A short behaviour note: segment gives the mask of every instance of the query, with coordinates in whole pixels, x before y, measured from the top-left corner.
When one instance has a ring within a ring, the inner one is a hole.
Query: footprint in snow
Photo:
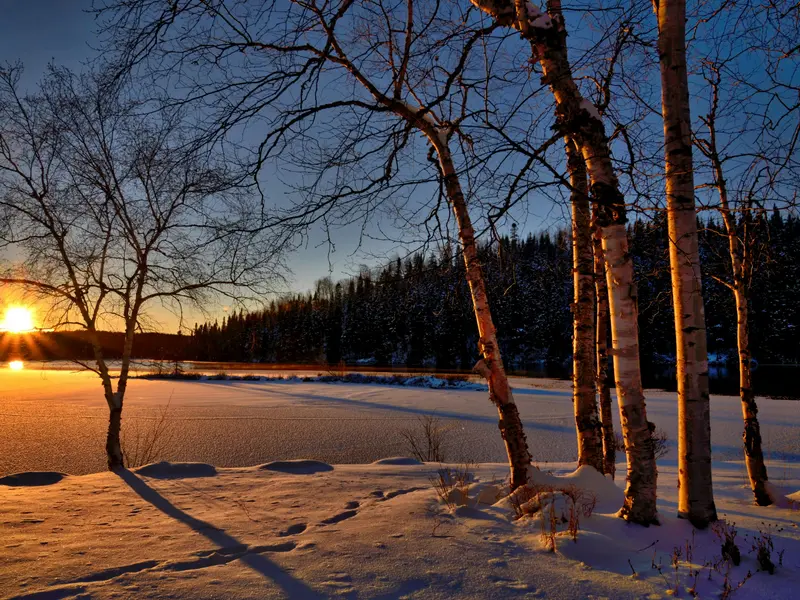
[[[303,523],[297,523],[290,526],[283,532],[279,535],[282,537],[301,534],[307,529],[307,524]]]

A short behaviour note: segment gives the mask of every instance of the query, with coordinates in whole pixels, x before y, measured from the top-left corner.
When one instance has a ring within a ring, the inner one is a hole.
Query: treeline
[[[36,361],[45,360],[94,360],[94,352],[88,331],[55,331],[20,334],[0,332],[0,361],[18,360]],[[191,353],[190,345],[192,341],[190,336],[159,333],[140,333],[136,336],[132,355],[133,359],[147,359],[174,360],[184,358]],[[97,333],[103,354],[108,359],[117,360],[122,357],[124,334],[120,332],[101,331]]]
[[[415,255],[336,283],[327,278],[318,282],[313,292],[283,298],[261,311],[233,314],[222,321],[195,326],[188,351],[195,360],[259,362],[400,365],[446,369],[470,369],[477,358],[477,331],[461,258],[448,248],[435,256]],[[509,369],[526,370],[542,364],[569,372],[571,347],[572,260],[569,235],[562,231],[519,238],[513,229],[510,236],[481,247],[482,263],[503,356]],[[800,219],[774,211],[749,225],[749,235],[754,235],[754,267],[751,300],[751,347],[754,358],[763,363],[800,363]],[[642,366],[674,362],[675,344],[666,218],[661,212],[651,221],[636,221],[628,230],[638,286],[639,322]],[[712,221],[699,225],[709,352],[723,360],[736,361],[736,317],[732,293],[723,282],[730,280],[728,245],[722,225]]]

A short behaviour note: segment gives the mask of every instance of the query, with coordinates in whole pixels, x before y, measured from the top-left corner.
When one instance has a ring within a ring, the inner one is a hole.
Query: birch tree
[[[573,400],[578,442],[578,464],[591,466],[603,474],[606,468],[604,461],[602,428],[597,409],[596,388],[597,361],[595,351],[595,267],[592,242],[591,215],[585,162],[571,138],[565,140],[571,187],[573,270]]]
[[[596,324],[596,337],[595,341],[597,389],[602,433],[603,458],[604,462],[603,473],[608,474],[614,479],[616,470],[616,438],[613,425],[611,392],[608,382],[608,361],[609,357],[607,344],[608,334],[609,309],[605,259],[603,253],[601,232],[594,219],[598,208],[594,206],[591,226],[592,230],[592,239],[594,272]]]
[[[559,0],[549,2],[547,13],[543,13],[532,4],[507,0],[472,0],[473,4],[492,17],[497,24],[516,29],[530,44],[533,59],[541,65],[545,82],[549,85],[555,100],[559,127],[563,134],[573,140],[585,160],[589,178],[591,197],[598,207],[597,225],[600,229],[607,270],[615,376],[628,464],[628,473],[624,504],[618,515],[628,520],[645,525],[657,523],[656,492],[657,473],[649,423],[647,419],[640,367],[635,284],[633,280],[633,266],[628,251],[626,207],[611,160],[609,144],[599,112],[580,92],[572,75],[566,44],[567,34]]]
[[[727,242],[730,277],[718,280],[730,289],[735,303],[736,337],[740,395],[744,425],[742,436],[746,470],[756,504],[768,505],[780,500],[780,493],[769,483],[764,457],[752,371],[753,358],[750,345],[751,290],[753,275],[758,263],[759,229],[766,227],[767,208],[784,209],[795,206],[798,195],[798,175],[797,150],[800,134],[797,69],[800,58],[798,8],[796,4],[781,1],[764,5],[745,1],[715,9],[699,7],[694,35],[708,38],[708,43],[696,50],[698,100],[703,101],[693,141],[700,153],[704,175],[698,186],[709,207],[718,211],[723,221]]]
[[[280,272],[281,243],[260,228],[260,202],[238,186],[240,175],[206,148],[191,143],[190,128],[180,112],[163,112],[142,116],[120,87],[107,85],[99,75],[77,76],[66,70],[51,68],[37,93],[25,96],[20,90],[21,66],[4,66],[0,72],[0,224],[0,248],[13,257],[0,264],[0,283],[21,287],[49,308],[50,327],[78,327],[88,332],[94,352],[93,363],[80,363],[99,376],[109,411],[106,450],[109,470],[124,468],[125,460],[120,442],[121,422],[136,334],[153,322],[155,307],[181,315],[184,308],[201,308],[213,302],[263,298]],[[122,328],[124,335],[119,371],[116,376],[97,336],[102,329]]]
[[[285,212],[284,221],[300,229],[336,218],[347,221],[369,216],[403,189],[434,183],[437,192],[430,218],[439,218],[438,201],[444,199],[455,220],[480,339],[477,371],[488,380],[490,399],[498,409],[499,424],[510,464],[512,489],[526,483],[531,459],[521,420],[505,371],[488,302],[470,213],[453,144],[472,143],[460,126],[469,113],[467,96],[474,85],[465,74],[474,45],[497,26],[476,27],[453,7],[411,0],[401,3],[345,0],[337,3],[297,1],[258,10],[238,2],[185,2],[170,7],[148,0],[106,4],[103,10],[122,70],[130,70],[150,61],[150,75],[184,77],[190,91],[178,104],[202,98],[217,103],[208,122],[213,135],[229,133],[231,128],[255,122],[263,124],[253,170],[256,177],[266,162],[291,156],[295,166],[311,176],[312,184],[295,188],[300,201]],[[404,159],[434,168],[434,177],[416,175],[407,179],[399,164]],[[326,135],[335,140],[328,148],[322,145]],[[414,140],[421,134],[425,147],[420,149]],[[318,93],[325,86],[325,99]]]
[[[711,464],[711,433],[707,346],[695,204],[688,80],[686,63],[685,30],[686,15],[685,0],[654,0],[658,21],[658,45],[661,75],[666,179],[666,199],[670,242],[669,249],[676,337],[678,398],[678,515],[691,521],[696,527],[704,528],[717,518],[713,495]]]

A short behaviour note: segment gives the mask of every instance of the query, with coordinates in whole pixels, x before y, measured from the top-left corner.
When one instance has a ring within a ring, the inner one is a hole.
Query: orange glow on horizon
[[[14,333],[23,333],[35,331],[35,329],[32,311],[28,308],[16,306],[7,308],[4,319],[0,324],[0,331],[4,331]]]
[[[24,365],[23,361],[19,360],[14,360],[9,362],[9,367],[11,370],[18,371],[23,370],[24,366]]]

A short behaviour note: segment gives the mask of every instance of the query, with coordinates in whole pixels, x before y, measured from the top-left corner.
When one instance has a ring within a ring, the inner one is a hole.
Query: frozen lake
[[[414,427],[421,415],[436,415],[449,425],[445,458],[450,461],[500,462],[505,458],[495,411],[485,392],[319,383],[132,380],[128,389],[122,431],[150,427],[162,407],[168,404],[169,440],[159,460],[207,462],[219,466],[247,466],[279,459],[304,457],[335,463],[367,463],[386,456],[408,454],[401,430]],[[103,451],[107,412],[98,377],[90,373],[46,370],[11,371],[5,367],[0,373],[0,474],[34,470],[55,470],[78,475],[104,470],[105,463]],[[513,384],[534,460],[540,463],[571,461],[577,458],[569,382],[514,378]],[[759,403],[765,454],[773,461],[798,461],[800,457],[800,404],[794,401],[761,399]],[[741,461],[741,417],[738,397],[712,396],[712,429],[715,460]],[[649,418],[668,433],[675,446],[676,413],[674,393],[652,391],[647,393]],[[780,465],[776,463],[770,473],[772,479],[780,479]],[[674,450],[662,463],[674,463]]]

